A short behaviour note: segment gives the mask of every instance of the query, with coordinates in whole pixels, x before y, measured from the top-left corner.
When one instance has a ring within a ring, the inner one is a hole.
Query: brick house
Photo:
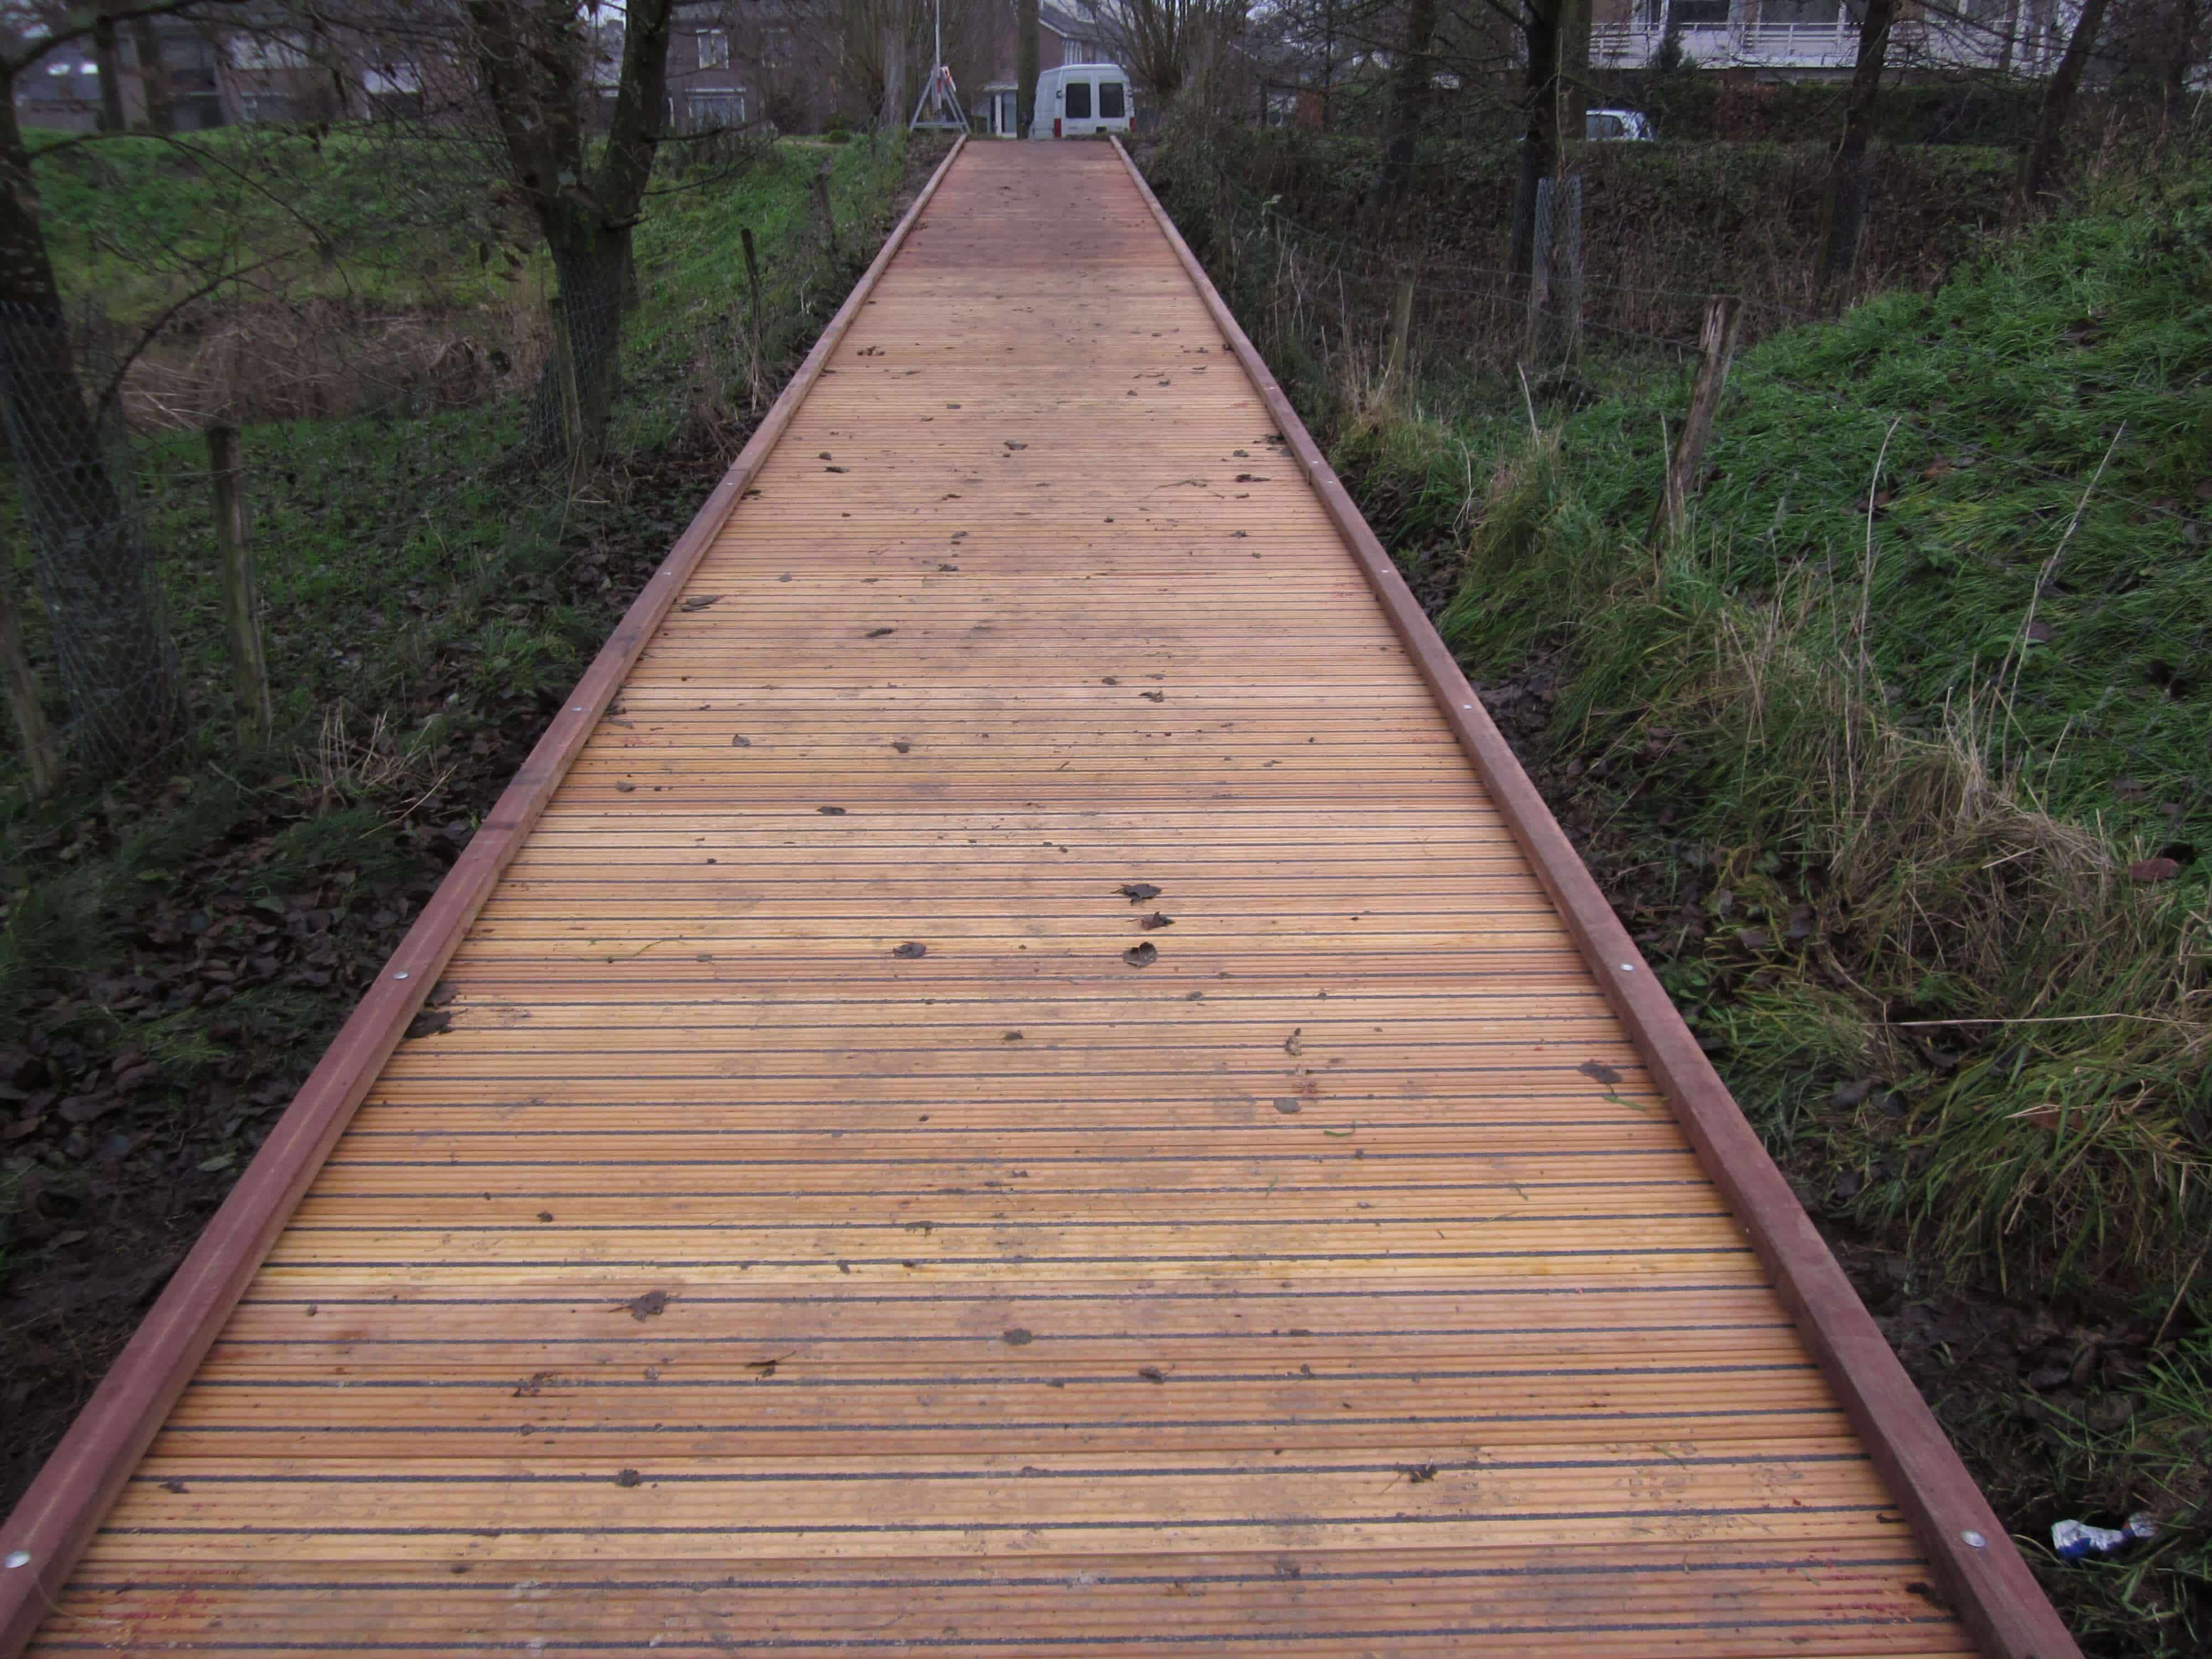
[[[970,94],[970,115],[976,132],[996,137],[1016,137],[1018,23],[1014,0],[983,0],[989,19],[989,58],[992,76],[977,94]],[[1039,70],[1075,64],[1112,61],[1103,27],[1095,18],[1086,18],[1070,8],[1040,0]]]

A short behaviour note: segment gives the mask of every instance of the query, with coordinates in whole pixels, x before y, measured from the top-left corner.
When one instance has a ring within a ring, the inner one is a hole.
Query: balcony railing
[[[1703,69],[1850,70],[1856,61],[1858,21],[1845,15],[1831,22],[1678,24],[1676,34],[1684,53]],[[2002,27],[1958,19],[1923,18],[1900,21],[1893,27],[1889,55],[1892,65],[2009,70],[2022,76],[2045,73],[2053,66],[2064,36],[2033,35],[2024,27],[2008,51]],[[1595,23],[1591,36],[1591,63],[1599,69],[1638,69],[1650,66],[1658,52],[1665,29],[1657,22]]]

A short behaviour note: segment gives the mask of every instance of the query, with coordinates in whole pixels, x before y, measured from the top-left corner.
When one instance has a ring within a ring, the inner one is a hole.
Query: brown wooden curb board
[[[0,1531],[0,1656],[21,1653],[441,972],[689,577],[733,510],[965,145],[963,134],[909,207],[729,470],[642,590],[458,860]]]
[[[1979,1647],[1994,1659],[2080,1659],[2076,1645],[1815,1228],[1600,890],[1399,573],[1119,139],[1114,140],[1123,163],[1224,337],[1246,370],[1518,843],[1757,1254]]]

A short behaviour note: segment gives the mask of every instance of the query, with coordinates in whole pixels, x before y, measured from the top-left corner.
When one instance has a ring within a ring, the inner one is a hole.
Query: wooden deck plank
[[[402,1044],[276,1243],[40,1633],[37,1651],[545,1651],[1474,1653],[1568,1643],[1595,1655],[1942,1654],[1968,1647],[1863,1447],[1249,380],[1110,150],[1025,144],[965,153],[700,564],[446,970],[442,1030]]]

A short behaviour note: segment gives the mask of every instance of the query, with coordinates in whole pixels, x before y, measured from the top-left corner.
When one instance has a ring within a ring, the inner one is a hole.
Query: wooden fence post
[[[222,585],[227,623],[234,701],[239,711],[263,739],[268,738],[274,723],[267,667],[260,627],[260,603],[240,477],[238,432],[234,427],[220,423],[207,429],[216,532],[222,567]]]
[[[764,313],[763,294],[753,233],[750,228],[741,228],[740,234],[750,295],[750,331],[749,397],[757,407],[764,365]]]
[[[32,799],[41,799],[53,793],[59,777],[58,757],[23,647],[15,594],[15,574],[11,561],[9,568],[0,570],[0,678],[23,751]]]
[[[1394,305],[1394,313],[1383,384],[1387,392],[1394,396],[1398,391],[1407,356],[1415,285],[1415,278],[1409,274],[1400,283]]]
[[[1737,343],[1741,321],[1741,303],[1735,296],[1715,296],[1709,302],[1701,334],[1699,366],[1682,433],[1668,470],[1661,514],[1670,532],[1679,533],[1685,524],[1688,499],[1700,489],[1703,456]]]
[[[825,161],[817,173],[813,181],[814,192],[823,220],[827,249],[833,261],[841,257],[835,219],[829,185],[832,163]]]

